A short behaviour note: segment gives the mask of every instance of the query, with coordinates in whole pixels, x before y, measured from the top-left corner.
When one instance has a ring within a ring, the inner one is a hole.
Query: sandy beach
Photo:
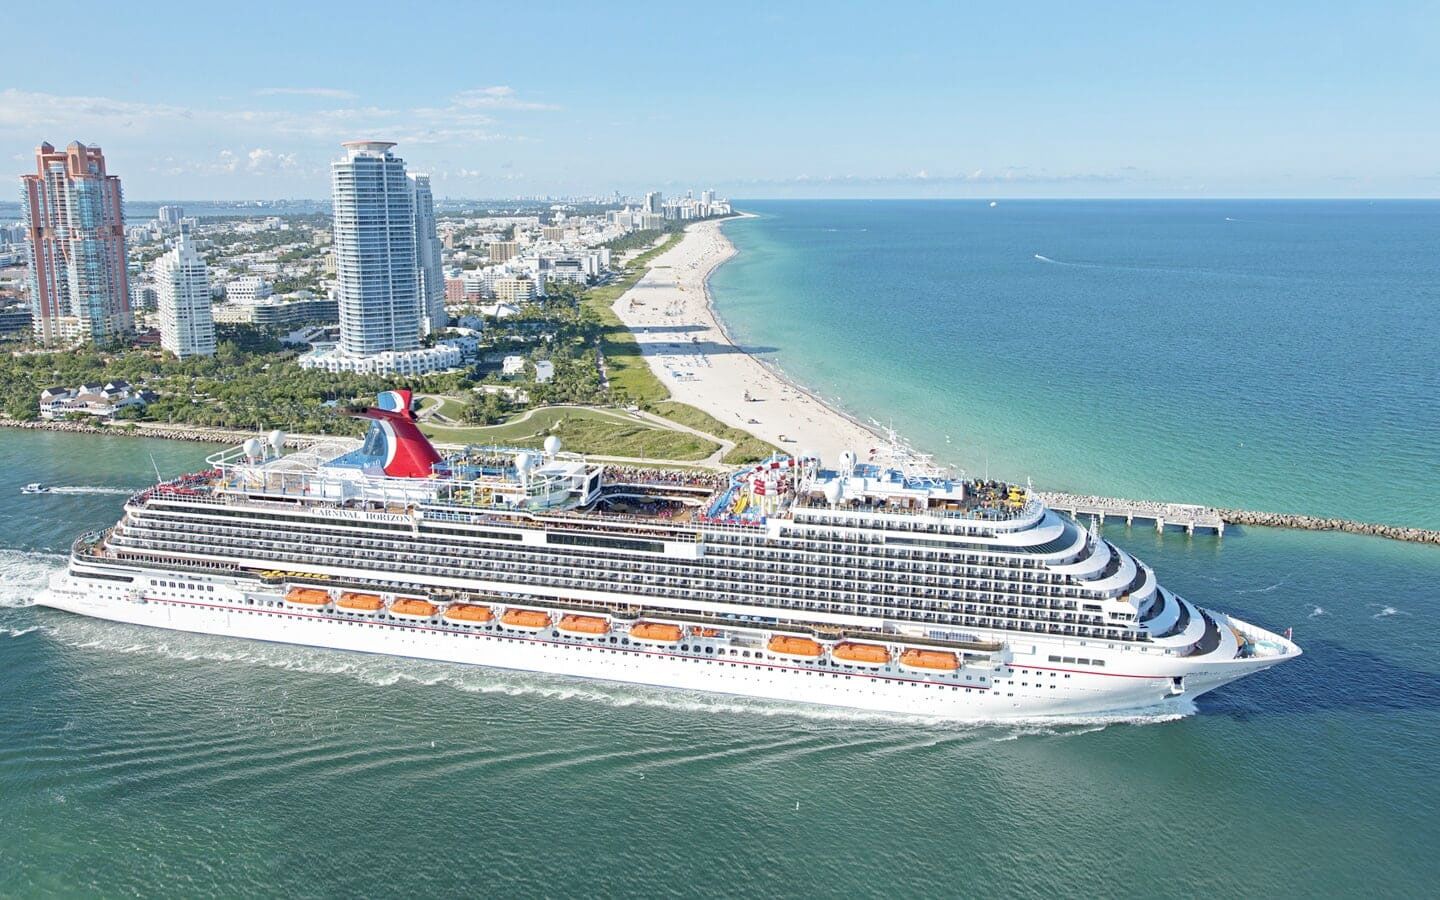
[[[881,440],[874,432],[818,400],[737,346],[723,329],[713,310],[707,282],[711,273],[738,252],[722,232],[719,220],[690,225],[680,243],[655,259],[651,270],[617,301],[613,309],[634,334],[650,366],[676,400],[702,409],[724,422],[743,429],[790,452],[819,453],[824,461],[836,461],[844,450],[854,450],[863,460]]]

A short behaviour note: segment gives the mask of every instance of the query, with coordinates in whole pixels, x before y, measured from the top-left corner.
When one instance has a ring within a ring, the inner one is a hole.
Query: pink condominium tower
[[[105,342],[132,329],[126,263],[120,178],[107,174],[101,148],[74,142],[59,151],[47,142],[36,148],[36,173],[22,176],[24,221],[31,253],[29,278],[36,336],[45,343],[81,341]]]

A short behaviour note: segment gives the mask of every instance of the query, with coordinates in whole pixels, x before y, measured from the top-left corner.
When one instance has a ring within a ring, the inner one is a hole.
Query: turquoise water
[[[1196,896],[1430,895],[1440,872],[1434,811],[1440,804],[1440,621],[1438,548],[1343,535],[1235,528],[1223,539],[1109,526],[1108,535],[1156,566],[1166,584],[1197,600],[1277,629],[1293,625],[1306,656],[1174,710],[1143,716],[970,726],[207,638],[96,622],[27,605],[77,532],[113,523],[124,497],[111,493],[18,494],[24,482],[116,489],[143,486],[154,462],[166,474],[198,466],[207,449],[198,445],[0,430],[0,896],[89,893],[176,896],[409,894],[419,896],[739,895],[762,896]],[[874,338],[857,344],[845,401],[858,413],[913,418],[924,441],[923,405],[940,402],[914,385],[885,391],[895,347]],[[1112,477],[1151,479],[1162,497],[1208,484],[1190,469],[1150,472],[1139,458]],[[806,356],[790,330],[756,323],[745,339],[775,347],[780,364],[798,374]],[[744,249],[735,272],[783,249],[765,236],[766,220],[730,226]],[[1401,460],[1424,450],[1424,429],[1412,424],[1379,435]],[[949,332],[918,329],[904,351],[917,366]],[[776,289],[767,321],[780,324],[803,299]],[[1104,473],[1113,467],[1084,446],[1076,457]],[[1397,333],[1398,349],[1377,348],[1388,359],[1404,358],[1411,335]],[[1301,509],[1327,501],[1323,493],[1288,496]],[[732,302],[733,279],[717,293],[722,315]],[[1019,390],[1046,407],[1038,379]],[[1268,470],[1257,470],[1255,491],[1273,490]],[[1435,490],[1422,466],[1410,489]],[[1056,428],[1080,434],[1084,425],[1057,417]],[[1196,441],[1176,423],[1167,440]],[[1356,370],[1354,384],[1384,383]],[[998,416],[1002,402],[969,413]]]
[[[973,472],[1034,479],[1038,485],[1085,492],[1339,516],[1440,528],[1440,202],[1000,202],[747,202],[759,216],[724,226],[741,253],[711,279],[717,308],[741,345],[756,347],[797,379],[861,417],[893,425],[917,445]]]

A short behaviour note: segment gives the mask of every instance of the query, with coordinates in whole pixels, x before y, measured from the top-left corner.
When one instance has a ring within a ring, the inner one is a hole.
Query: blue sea
[[[0,430],[0,896],[76,895],[759,896],[1430,896],[1440,874],[1440,676],[1440,548],[1348,535],[1235,528],[1222,539],[1108,525],[1106,535],[1142,556],[1181,594],[1273,628],[1293,626],[1304,657],[1173,710],[1149,714],[974,726],[246,643],[93,622],[28,605],[77,532],[110,524],[153,462],[168,473],[200,466],[207,447],[143,440]],[[752,203],[757,218],[726,225],[742,253],[714,276],[716,307],[741,340],[858,416],[888,423],[956,465],[1077,489],[1435,524],[1435,306],[1440,204]],[[74,487],[61,494],[19,495],[26,481]]]
[[[889,425],[945,462],[1059,489],[1440,527],[1440,202],[1116,201],[1112,202],[834,201],[745,204],[757,217],[724,226],[741,254],[711,278],[717,309],[739,343],[756,349],[803,383],[862,418]]]

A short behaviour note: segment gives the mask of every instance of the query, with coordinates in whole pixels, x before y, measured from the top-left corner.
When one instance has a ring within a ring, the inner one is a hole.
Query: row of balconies
[[[889,583],[868,573],[865,578],[837,576],[816,567],[790,568],[784,571],[770,567],[768,572],[745,568],[741,559],[732,567],[681,565],[656,565],[648,561],[621,566],[626,561],[612,557],[604,567],[646,583],[660,585],[678,577],[687,577],[693,580],[717,580],[730,585],[740,574],[746,581],[776,586],[786,591],[794,589],[796,575],[809,573],[816,586],[798,588],[803,595],[825,595],[852,596],[863,588],[872,593],[936,600],[987,600],[1017,606],[1051,609],[1073,609],[1075,603],[1037,594],[1028,595],[1016,591],[1004,592],[991,589],[996,582],[930,578],[908,579],[904,585]],[[343,542],[343,547],[389,550],[404,554],[407,559],[424,558],[446,566],[465,566],[468,558],[454,554],[419,552],[414,543],[362,539]],[[235,529],[212,526],[201,526],[185,530],[158,528],[161,533],[175,533],[180,537],[195,533],[240,536],[251,544],[272,551],[307,550],[306,544],[297,540],[279,540],[240,533]],[[496,559],[495,566],[510,571],[561,564],[572,570],[574,565],[554,555],[507,547],[510,556],[521,557],[512,562]],[[341,539],[317,535],[310,543],[329,543],[342,547]]]
[[[714,590],[687,584],[660,583],[658,578],[641,584],[626,578],[628,573],[618,571],[611,573],[617,588],[656,597],[673,596],[724,602],[747,602],[780,608],[823,609],[841,613],[852,613],[857,607],[876,608],[893,618],[934,620],[962,624],[980,614],[997,624],[989,627],[1005,628],[1008,621],[1018,625],[1043,622],[1060,625],[1100,618],[1069,615],[1039,615],[1040,605],[1029,609],[1000,608],[984,609],[973,604],[959,608],[970,615],[958,614],[956,605],[911,600],[903,606],[873,602],[879,597],[861,598],[856,592],[797,588],[790,584],[778,585],[768,597],[762,594],[736,598],[734,589]],[[493,561],[492,572],[476,571],[473,560],[449,559],[443,564],[422,563],[397,555],[392,562],[400,569],[421,571],[438,577],[453,576],[457,570],[470,570],[477,577],[496,577],[497,572],[509,580],[533,585],[594,590],[597,586],[594,571],[548,563],[524,565],[515,562]],[[228,548],[218,542],[197,543],[179,538],[167,541],[126,536],[123,544],[158,550],[169,549],[208,555]],[[290,561],[313,564],[315,556],[295,541],[264,541],[273,546],[271,555]],[[352,565],[370,567],[387,562],[347,547],[335,547],[327,552]],[[429,558],[432,554],[417,554]]]

